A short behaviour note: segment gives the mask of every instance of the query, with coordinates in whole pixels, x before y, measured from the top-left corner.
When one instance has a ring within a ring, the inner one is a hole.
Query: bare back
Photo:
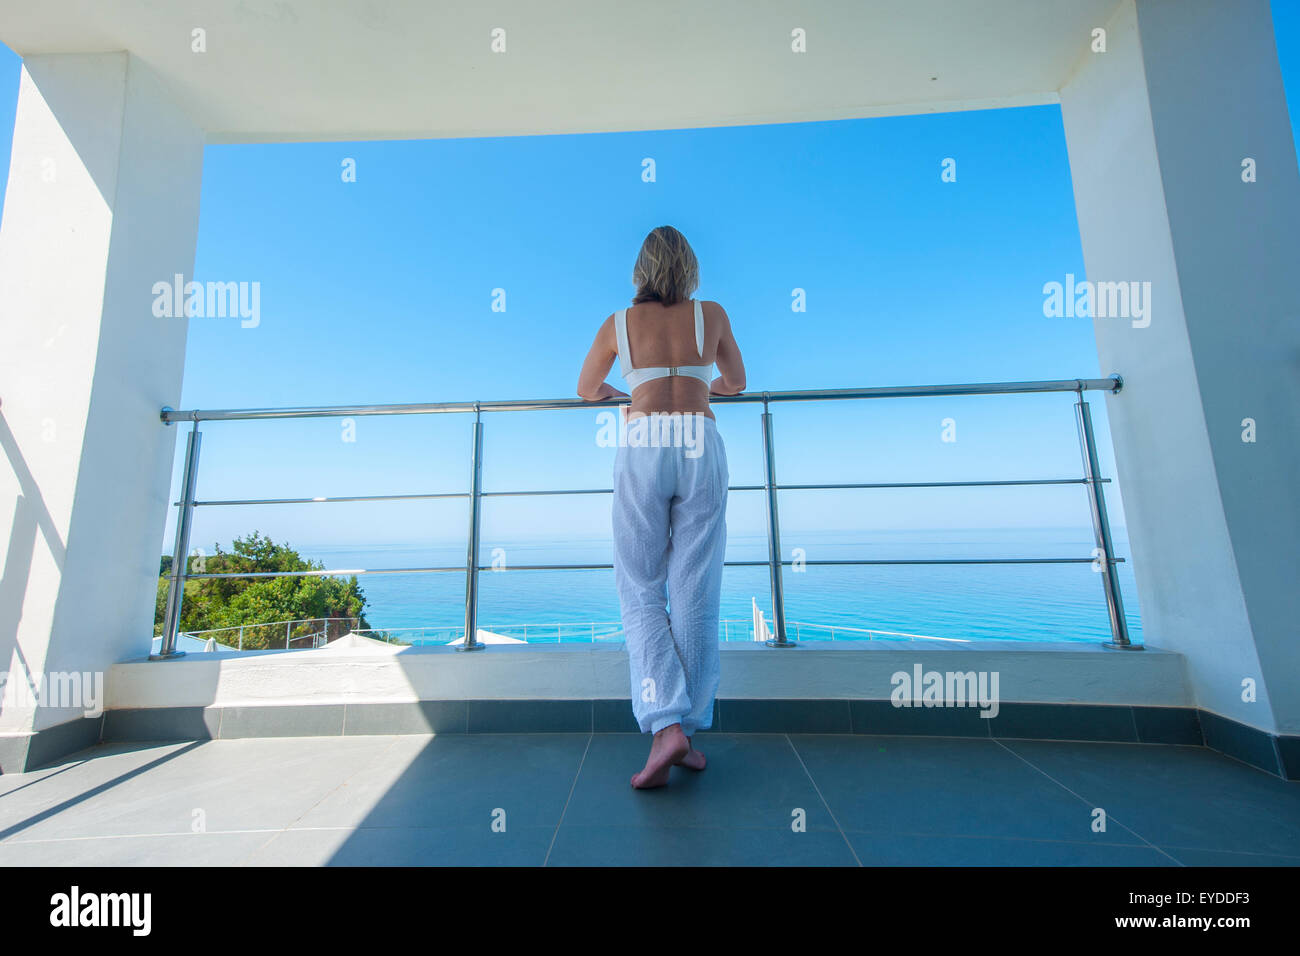
[[[744,364],[725,309],[716,302],[701,301],[702,347],[697,351],[695,328],[695,300],[687,300],[667,307],[655,302],[640,303],[626,309],[627,355],[623,356],[631,368],[646,369],[716,365],[719,376],[709,383],[687,374],[651,378],[633,389],[628,414],[633,417],[656,412],[698,413],[714,418],[709,406],[710,395],[735,395],[744,391],[746,380]],[[608,316],[599,330],[580,371],[577,394],[588,402],[626,396],[604,380],[619,355],[616,314]]]
[[[685,301],[666,307],[656,302],[639,303],[627,309],[627,333],[631,355],[626,357],[634,367],[707,365],[716,361],[720,335],[719,307],[713,302],[701,302],[704,320],[703,354],[696,353],[693,301]],[[685,376],[670,376],[649,381],[633,390],[629,417],[656,412],[697,412],[714,418],[709,406],[709,387],[700,380]]]

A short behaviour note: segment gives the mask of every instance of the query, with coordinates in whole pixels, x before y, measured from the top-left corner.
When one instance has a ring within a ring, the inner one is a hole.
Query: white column
[[[1293,285],[1300,243],[1300,184],[1267,0],[1125,0],[1107,29],[1107,51],[1089,54],[1060,95],[1088,279],[1151,282],[1150,326],[1141,329],[1122,318],[1094,318],[1102,370],[1124,375],[1124,392],[1107,400],[1147,642],[1185,653],[1196,702],[1207,711],[1274,733],[1300,733],[1300,375],[1300,312]],[[1242,162],[1254,159],[1258,181],[1242,182]],[[1256,442],[1243,442],[1243,419],[1255,420]],[[1246,680],[1255,682],[1257,701],[1243,700]]]
[[[4,346],[0,351],[0,441],[7,466],[0,468],[0,545],[5,548],[0,597],[0,663],[12,683],[54,672],[104,672],[112,662],[148,654],[176,429],[158,422],[159,407],[179,404],[186,334],[185,319],[153,317],[153,283],[192,273],[198,222],[204,134],[176,107],[154,73],[128,53],[29,56],[23,64],[0,242],[0,309]],[[0,716],[0,734],[38,730],[81,716],[81,709],[7,709]]]

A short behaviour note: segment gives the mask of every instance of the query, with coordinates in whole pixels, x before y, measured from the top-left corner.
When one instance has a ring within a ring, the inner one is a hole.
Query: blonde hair
[[[697,258],[685,237],[673,226],[660,226],[651,231],[644,241],[633,268],[632,279],[637,288],[632,304],[656,300],[667,307],[689,299],[699,286],[699,271]]]

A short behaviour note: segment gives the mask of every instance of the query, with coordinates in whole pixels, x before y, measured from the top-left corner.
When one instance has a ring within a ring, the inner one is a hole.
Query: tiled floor
[[[33,773],[0,776],[0,865],[462,864],[549,865],[1300,865],[1300,783],[1287,783],[1202,748],[1155,745],[847,735],[707,734],[697,740],[711,762],[702,775],[676,768],[668,789],[633,792],[627,780],[641,765],[647,740],[632,734],[475,735],[278,738],[100,746]],[[1102,811],[1105,832],[1094,832]]]

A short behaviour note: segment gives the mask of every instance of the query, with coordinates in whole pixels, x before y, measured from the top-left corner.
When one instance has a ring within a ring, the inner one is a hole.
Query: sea
[[[797,548],[787,539],[782,542],[785,559],[799,562],[784,568],[784,596],[788,638],[800,640],[909,640],[931,638],[959,641],[1096,642],[1111,639],[1101,574],[1091,564],[815,565],[818,560],[909,560],[1070,557],[1091,559],[1094,546],[1091,528],[1019,529],[830,531],[799,534]],[[522,570],[517,565],[612,564],[612,544],[605,539],[482,541],[479,564],[494,567],[479,573],[478,628],[538,643],[622,639],[613,570]],[[375,636],[406,643],[442,643],[463,636],[466,580],[463,572],[359,574],[359,582],[367,600],[366,618]],[[466,548],[463,542],[300,548],[300,552],[333,569],[398,569],[465,566]],[[753,640],[755,600],[772,628],[772,599],[767,566],[724,568],[720,629],[723,640]],[[1130,639],[1140,643],[1142,632],[1132,562],[1117,566]],[[727,561],[766,560],[766,535],[732,535],[728,537]],[[1115,529],[1116,555],[1129,559],[1124,529]]]

